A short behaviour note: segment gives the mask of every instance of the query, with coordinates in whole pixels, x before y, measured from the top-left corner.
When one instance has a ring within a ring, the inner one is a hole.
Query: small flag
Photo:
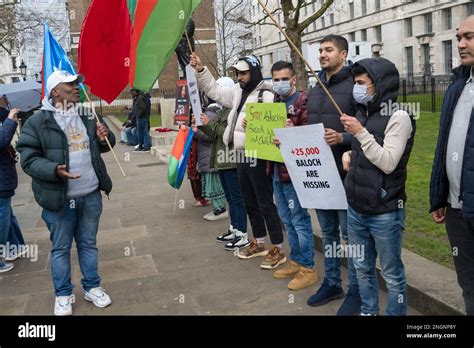
[[[175,142],[169,162],[168,167],[168,183],[174,188],[179,189],[181,186],[185,175],[191,148],[194,134],[192,128],[184,129],[185,128],[180,128]]]
[[[64,50],[55,38],[50,29],[48,25],[44,22],[44,41],[43,62],[43,66],[42,73],[43,71],[42,81],[42,99],[45,95],[49,95],[50,91],[46,91],[46,85],[47,81],[50,76],[54,71],[59,70],[67,71],[72,74],[76,75],[75,69]]]

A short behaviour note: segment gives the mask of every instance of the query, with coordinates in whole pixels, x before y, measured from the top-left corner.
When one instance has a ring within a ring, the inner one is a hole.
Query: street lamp
[[[27,67],[23,60],[22,61],[19,67],[22,75],[23,76],[23,80],[26,81]]]

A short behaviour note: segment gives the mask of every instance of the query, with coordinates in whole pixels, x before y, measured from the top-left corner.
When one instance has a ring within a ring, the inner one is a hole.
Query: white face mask
[[[363,85],[354,85],[353,94],[354,99],[356,103],[361,104],[367,106],[369,102],[371,102],[374,98],[374,96],[368,95],[368,88],[374,85],[367,86]]]

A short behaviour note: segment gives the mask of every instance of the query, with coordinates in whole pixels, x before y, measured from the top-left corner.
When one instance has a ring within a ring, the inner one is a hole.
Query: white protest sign
[[[190,99],[194,116],[195,118],[196,126],[202,126],[202,123],[200,119],[200,116],[202,112],[202,108],[200,98],[197,81],[194,68],[190,65],[186,65],[186,75]]]
[[[301,206],[309,209],[311,208],[325,210],[346,210],[348,206],[344,187],[341,179],[330,146],[324,141],[324,128],[322,124],[315,124],[306,126],[277,129],[274,130],[276,136],[281,142],[280,149],[292,181],[298,196]]]

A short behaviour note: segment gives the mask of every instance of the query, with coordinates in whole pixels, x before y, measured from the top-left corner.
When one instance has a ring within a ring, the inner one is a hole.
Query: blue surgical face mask
[[[293,88],[292,89],[291,82],[289,81],[279,81],[277,82],[273,82],[273,91],[277,94],[284,98],[288,97],[290,95]]]
[[[367,106],[369,102],[371,102],[374,98],[374,96],[368,95],[368,88],[372,86],[372,85],[368,86],[362,85],[355,85],[353,91],[353,96],[356,102],[356,103],[361,104]]]

